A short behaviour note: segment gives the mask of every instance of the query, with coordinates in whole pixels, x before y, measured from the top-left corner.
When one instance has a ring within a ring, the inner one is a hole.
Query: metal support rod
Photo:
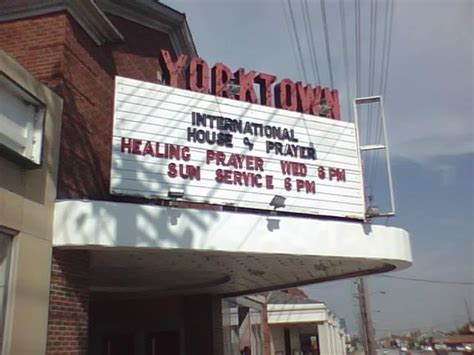
[[[396,214],[395,205],[393,187],[392,176],[391,169],[390,154],[388,143],[388,139],[386,123],[384,108],[383,102],[383,98],[381,96],[380,98],[381,114],[384,137],[384,141],[386,146],[386,151],[385,149],[386,155],[387,170],[389,189],[391,204],[391,213]]]
[[[357,143],[359,144],[359,160],[362,161],[362,156],[361,152],[380,150],[385,150],[386,166],[387,171],[388,187],[390,199],[390,206],[391,210],[384,213],[373,214],[365,217],[389,217],[394,216],[396,212],[395,208],[395,204],[393,186],[391,167],[386,121],[383,103],[383,98],[380,96],[372,96],[370,97],[356,98],[353,102],[353,106],[355,118]],[[383,145],[376,142],[372,144],[369,142],[364,142],[367,144],[361,145],[361,137],[359,132],[360,128],[360,120],[358,112],[358,105],[367,104],[373,104],[377,102],[380,106],[381,114],[381,123],[384,140]],[[363,192],[365,197],[365,186],[363,186]]]

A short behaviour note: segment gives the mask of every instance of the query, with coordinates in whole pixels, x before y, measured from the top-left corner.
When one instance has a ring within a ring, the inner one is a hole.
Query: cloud
[[[473,153],[474,151],[474,138],[473,133],[464,131],[460,128],[455,132],[440,132],[430,129],[422,135],[418,132],[410,132],[394,137],[394,142],[390,145],[393,147],[392,154],[396,156],[406,157],[418,161],[426,161],[442,155],[446,156],[450,156]]]

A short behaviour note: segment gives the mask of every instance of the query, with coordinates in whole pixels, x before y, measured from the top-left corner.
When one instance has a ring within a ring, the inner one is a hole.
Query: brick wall
[[[66,250],[58,250],[53,250],[50,296],[49,321],[48,330],[47,355],[78,355],[87,354],[88,345],[89,295],[89,266],[90,260],[88,251]]]
[[[116,75],[157,83],[157,72],[160,71],[159,58],[161,47],[174,53],[170,39],[166,34],[112,15],[107,16],[125,37],[124,42],[99,46],[92,40],[70,15],[65,12],[59,12],[42,16],[0,23],[0,47],[13,57],[37,78],[51,88],[64,99],[64,109],[58,182],[58,197],[63,198],[76,198],[108,200],[124,200],[109,195],[110,162],[113,116],[114,79]]]
[[[19,20],[0,23],[0,39],[1,49],[5,51],[13,57],[38,79],[54,89],[61,75],[63,67],[63,53],[67,22],[67,17],[65,13],[60,12],[54,14],[39,16],[25,20]]]
[[[84,198],[104,200],[116,199],[108,194],[109,184],[113,115],[114,82],[115,74],[139,80],[156,82],[159,68],[159,52],[161,47],[171,50],[172,46],[168,36],[162,33],[114,16],[108,16],[114,24],[124,36],[125,42],[98,47],[73,19],[68,17],[68,25],[66,30],[63,97],[65,101],[62,136],[61,157],[59,168],[59,198]]]
[[[64,100],[58,180],[58,198],[90,199],[141,202],[145,200],[130,198],[123,198],[109,195],[109,184],[113,113],[114,79],[116,75],[153,82],[157,82],[157,72],[161,71],[158,58],[161,48],[174,52],[169,37],[165,34],[114,16],[108,17],[125,37],[125,42],[98,46],[66,11],[57,13],[0,23],[0,48],[13,57],[37,78],[51,88]],[[86,354],[88,342],[88,314],[89,300],[87,271],[90,265],[87,252],[77,251],[53,250],[47,354]],[[211,333],[210,338],[199,339],[209,345],[208,350],[216,346]],[[213,312],[209,303],[205,303],[206,312]],[[207,331],[212,328],[212,322],[206,323]],[[196,318],[193,322],[204,320]]]

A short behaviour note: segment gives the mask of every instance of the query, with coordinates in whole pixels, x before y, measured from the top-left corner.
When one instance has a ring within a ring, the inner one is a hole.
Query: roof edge
[[[106,43],[123,41],[123,37],[119,30],[114,26],[94,1],[90,0],[83,1],[71,0],[45,0],[41,1],[29,0],[30,1],[12,2],[6,2],[0,3],[0,22],[23,19],[63,11],[67,11],[79,24],[94,41],[99,46]]]
[[[163,32],[169,35],[176,55],[185,54],[192,56],[197,56],[197,52],[185,14],[178,11],[162,3],[151,0],[96,0],[97,5],[105,12],[128,20],[150,28],[156,30]]]

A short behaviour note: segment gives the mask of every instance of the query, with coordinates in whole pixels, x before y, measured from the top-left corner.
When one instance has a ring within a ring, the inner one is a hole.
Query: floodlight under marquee
[[[182,198],[184,197],[185,193],[183,189],[173,188],[169,188],[168,193],[168,197],[175,199]]]
[[[285,202],[286,198],[283,196],[279,195],[275,195],[272,199],[270,203],[270,206],[274,207],[275,209],[280,208],[284,208],[285,206]]]

